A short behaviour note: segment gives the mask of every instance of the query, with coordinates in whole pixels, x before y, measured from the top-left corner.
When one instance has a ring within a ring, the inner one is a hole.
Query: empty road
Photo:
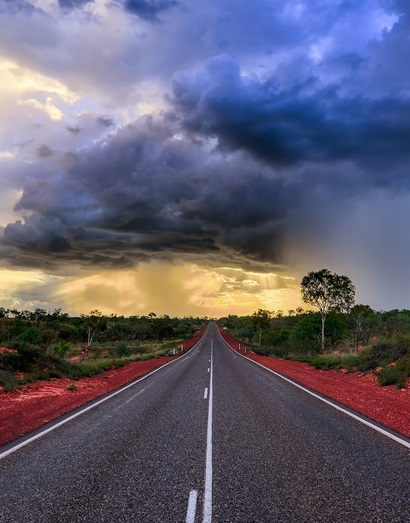
[[[215,325],[211,324],[199,344],[185,355],[82,414],[26,445],[14,450],[23,439],[0,449],[0,523],[168,523],[289,523],[356,523],[410,523],[410,458],[409,449],[342,413],[277,376],[245,359],[227,347],[220,336]]]

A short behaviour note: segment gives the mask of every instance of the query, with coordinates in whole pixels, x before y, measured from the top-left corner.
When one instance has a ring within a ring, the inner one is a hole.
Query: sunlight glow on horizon
[[[158,315],[180,316],[220,317],[231,314],[244,315],[251,314],[260,308],[287,311],[300,305],[300,290],[294,285],[288,288],[272,289],[269,280],[276,278],[276,274],[253,273],[236,268],[223,267],[219,268],[209,268],[187,263],[176,265],[159,262],[150,262],[133,269],[118,271],[102,271],[92,274],[51,278],[39,271],[18,271],[6,270],[0,271],[0,284],[4,292],[0,295],[0,306],[26,309],[43,308],[47,310],[59,308],[72,315],[78,315],[97,309],[107,315],[112,314],[128,316],[135,315],[144,315],[154,312]],[[19,289],[19,300],[13,299],[12,288]],[[37,300],[29,297],[34,287]],[[256,279],[248,279],[252,273]],[[236,273],[237,279],[231,276]]]

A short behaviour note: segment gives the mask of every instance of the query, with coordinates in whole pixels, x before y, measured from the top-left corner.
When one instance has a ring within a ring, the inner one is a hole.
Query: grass
[[[410,341],[401,339],[382,341],[366,348],[358,352],[347,354],[324,354],[312,356],[296,354],[289,355],[288,359],[295,361],[302,361],[318,369],[324,370],[335,369],[335,370],[344,369],[349,372],[354,371],[366,373],[372,372],[377,376],[378,384],[382,386],[395,385],[399,388],[405,388],[407,380],[410,378]]]
[[[81,355],[82,346],[60,347],[51,347],[50,351],[23,343],[14,345],[17,352],[0,354],[0,384],[6,392],[11,391],[22,385],[42,380],[47,381],[54,378],[68,377],[75,380],[96,375],[111,369],[119,368],[131,362],[138,361],[146,361],[164,356],[169,353],[170,343],[151,343],[128,345],[122,342],[117,342],[114,346],[108,347],[97,345],[91,348],[88,356]],[[79,358],[73,361],[69,359],[70,355]]]

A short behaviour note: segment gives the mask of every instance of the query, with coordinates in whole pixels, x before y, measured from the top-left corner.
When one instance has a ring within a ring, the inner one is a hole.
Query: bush
[[[110,349],[110,353],[112,356],[121,358],[122,357],[127,357],[131,355],[132,354],[132,350],[123,342],[119,341],[115,343],[114,348]]]
[[[292,349],[297,352],[316,354],[320,352],[321,348],[321,317],[320,313],[313,313],[308,315],[296,324],[292,330],[289,337],[289,342]],[[345,319],[335,314],[331,314],[326,318],[325,329],[325,343],[327,349],[331,349],[336,348],[347,335],[347,328]]]
[[[382,342],[365,349],[358,354],[357,370],[361,372],[368,372],[380,367],[385,367],[392,363],[403,360],[403,362],[408,361],[410,352],[409,345],[403,341],[403,338],[396,341]],[[386,376],[382,375],[381,380],[388,379],[394,379],[387,376],[392,376],[396,371],[389,371],[384,371]],[[405,362],[400,364],[406,366]]]
[[[70,348],[69,344],[63,341],[54,346],[53,351],[54,354],[60,358],[64,358],[67,354],[69,352]]]
[[[308,363],[318,369],[327,370],[341,367],[341,360],[340,356],[328,355],[324,356],[320,356],[313,358],[309,358]]]
[[[36,327],[31,326],[23,331],[22,333],[18,335],[16,339],[21,342],[26,343],[32,344],[39,343],[41,338],[41,331]]]
[[[5,392],[11,391],[18,387],[19,384],[18,381],[13,373],[4,370],[0,370],[0,384],[4,389]]]
[[[405,372],[401,368],[396,365],[391,365],[384,367],[381,371],[377,373],[378,384],[382,386],[395,385],[399,388],[404,388],[406,385],[406,381],[407,377]]]
[[[384,366],[397,360],[401,357],[410,353],[409,346],[404,341],[400,340],[399,341],[387,342],[382,342],[362,351],[360,358],[363,363],[370,361],[375,362],[376,366]]]

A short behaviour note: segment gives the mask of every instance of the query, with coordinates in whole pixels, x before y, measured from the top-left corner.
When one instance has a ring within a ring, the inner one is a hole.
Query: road
[[[0,449],[0,523],[154,523],[235,523],[317,523],[321,522],[366,523],[408,523],[410,519],[410,460],[409,449],[362,424],[232,351],[222,340],[215,326],[211,324],[200,343],[189,353],[52,431],[14,451],[11,445]]]

